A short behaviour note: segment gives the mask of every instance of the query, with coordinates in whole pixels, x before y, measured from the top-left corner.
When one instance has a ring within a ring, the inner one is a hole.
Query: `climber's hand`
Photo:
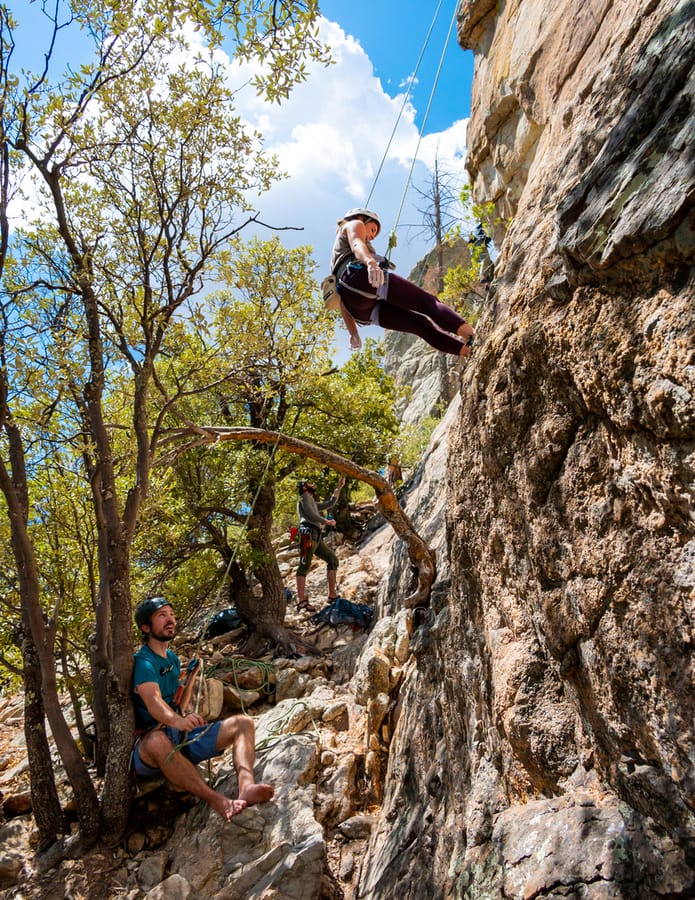
[[[377,289],[383,285],[385,276],[383,271],[379,266],[375,259],[368,264],[368,278],[370,286]]]

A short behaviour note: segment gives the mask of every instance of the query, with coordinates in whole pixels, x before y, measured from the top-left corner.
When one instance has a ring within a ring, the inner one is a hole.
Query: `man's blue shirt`
[[[166,659],[153,652],[148,645],[144,644],[134,656],[134,688],[143,683],[152,682],[158,683],[162,697],[166,703],[171,703],[178,685],[181,668],[179,657],[172,650],[168,649]],[[150,729],[159,723],[151,716],[139,694],[135,691],[134,696],[135,724],[137,730]]]

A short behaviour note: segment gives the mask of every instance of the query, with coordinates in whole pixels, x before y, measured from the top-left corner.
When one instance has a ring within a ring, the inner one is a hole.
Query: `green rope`
[[[256,750],[261,751],[269,749],[277,743],[285,738],[295,736],[315,736],[320,743],[320,734],[316,720],[308,704],[303,700],[298,700],[288,708],[286,717],[280,720],[280,730],[272,733],[266,738],[256,744]],[[286,733],[281,730],[283,726],[288,725],[293,710],[298,706],[302,706],[307,709],[310,713],[311,722],[315,735],[310,731],[304,730],[297,732]]]
[[[457,5],[455,5],[454,10],[442,51],[426,109],[419,132],[418,139],[398,211],[393,228],[389,236],[386,257],[388,261],[391,251],[397,246],[397,230],[417,158],[422,140],[424,131],[429,115],[441,72],[447,48],[456,19]]]

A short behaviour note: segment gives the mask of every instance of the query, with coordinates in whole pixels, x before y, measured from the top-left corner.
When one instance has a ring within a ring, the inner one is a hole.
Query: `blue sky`
[[[459,0],[408,0],[387,3],[381,0],[321,0],[320,7],[323,15],[339,23],[345,31],[357,39],[374,66],[375,73],[387,92],[394,95],[401,92],[403,82],[413,73],[424,48],[417,82],[411,94],[416,112],[415,122],[419,130],[428,104],[438,66],[444,53],[442,65],[424,133],[444,131],[456,119],[468,117],[470,113],[470,92],[473,70],[473,55],[471,51],[464,52],[457,43],[455,21],[448,41],[447,37]],[[424,42],[434,19],[434,25],[427,46]]]

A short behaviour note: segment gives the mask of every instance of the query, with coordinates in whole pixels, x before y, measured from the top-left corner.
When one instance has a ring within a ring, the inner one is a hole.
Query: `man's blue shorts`
[[[170,739],[173,746],[195,765],[220,754],[216,747],[217,737],[221,723],[217,721],[195,729],[189,732],[184,732],[172,727],[166,727],[162,729]],[[164,773],[158,768],[153,768],[145,764],[139,757],[139,740],[137,740],[132,753],[132,763],[135,774],[142,778],[150,778],[160,776]]]

